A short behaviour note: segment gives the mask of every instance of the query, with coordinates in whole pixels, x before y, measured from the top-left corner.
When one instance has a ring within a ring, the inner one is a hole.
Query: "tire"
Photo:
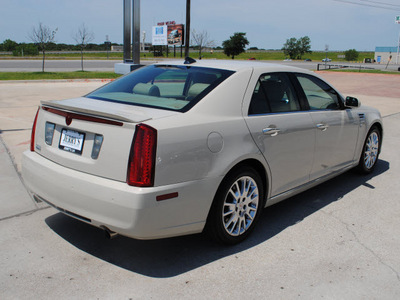
[[[367,174],[371,173],[374,169],[378,160],[381,144],[381,136],[380,132],[377,127],[372,127],[368,134],[366,139],[364,143],[362,151],[357,169],[362,173]]]
[[[216,241],[225,244],[236,244],[244,240],[252,232],[262,210],[264,202],[264,197],[262,181],[258,173],[253,168],[245,167],[236,170],[226,176],[221,184],[217,192],[207,221],[206,230]]]

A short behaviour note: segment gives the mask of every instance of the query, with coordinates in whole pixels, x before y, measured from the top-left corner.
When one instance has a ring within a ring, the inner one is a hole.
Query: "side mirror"
[[[361,106],[361,102],[356,98],[348,96],[347,95],[345,102],[345,106],[348,107],[359,107]]]

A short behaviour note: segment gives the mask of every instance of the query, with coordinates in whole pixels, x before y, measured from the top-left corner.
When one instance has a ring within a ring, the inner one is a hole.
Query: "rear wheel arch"
[[[218,187],[208,214],[205,230],[212,237],[217,241],[230,244],[234,244],[245,239],[247,235],[251,232],[265,205],[266,198],[268,187],[267,175],[266,170],[262,163],[255,159],[247,159],[234,165],[224,177]],[[261,198],[258,201],[258,207],[253,226],[246,232],[243,235],[235,237],[231,237],[225,233],[224,234],[220,222],[221,205],[228,186],[229,187],[231,185],[234,178],[236,179],[241,178],[248,178],[258,185]]]
[[[219,186],[221,186],[221,185],[224,181],[230,174],[235,172],[239,169],[245,168],[248,167],[252,168],[257,172],[260,177],[262,181],[264,194],[264,205],[265,203],[265,199],[267,198],[269,187],[269,177],[266,168],[260,161],[256,159],[250,158],[251,159],[246,159],[239,162],[232,167],[230,169],[225,175]]]

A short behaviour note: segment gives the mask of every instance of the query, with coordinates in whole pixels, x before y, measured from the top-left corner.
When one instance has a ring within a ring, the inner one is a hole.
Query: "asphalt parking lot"
[[[22,152],[28,149],[32,122],[40,100],[61,99],[83,95],[101,85],[105,81],[0,82],[0,299],[78,299],[234,299],[256,297],[267,299],[395,299],[400,296],[400,196],[400,161],[398,148],[400,144],[400,76],[321,72],[325,78],[346,95],[358,97],[362,103],[379,108],[382,114],[385,128],[383,148],[375,173],[364,177],[352,172],[348,172],[319,186],[265,210],[260,222],[251,237],[242,244],[231,247],[218,246],[201,235],[196,235],[151,241],[140,241],[121,237],[111,240],[104,239],[103,231],[63,215],[41,203],[34,203],[28,194],[19,175]]]

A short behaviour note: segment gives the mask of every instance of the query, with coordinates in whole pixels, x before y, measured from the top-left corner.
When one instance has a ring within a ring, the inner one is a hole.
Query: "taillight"
[[[134,138],[132,143],[128,167],[127,182],[129,185],[143,187],[151,187],[154,183],[154,177],[156,153],[157,139],[157,130],[145,124],[137,124]]]
[[[35,136],[36,126],[38,115],[40,108],[41,107],[39,107],[36,114],[33,124],[31,134],[31,140],[30,147],[30,151],[34,152],[35,146]]]

